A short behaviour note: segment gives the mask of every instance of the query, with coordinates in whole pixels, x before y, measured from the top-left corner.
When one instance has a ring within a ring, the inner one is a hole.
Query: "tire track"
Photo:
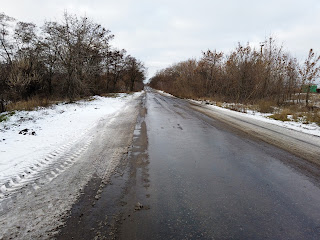
[[[4,181],[0,182],[0,215],[1,215],[10,210],[17,199],[29,194],[40,189],[42,187],[52,181],[69,168],[76,163],[80,156],[88,149],[94,138],[93,136],[86,138],[88,139],[83,138],[88,134],[89,130],[88,128],[80,137],[60,147],[48,154],[43,158],[39,160],[27,167],[15,176],[7,177]]]

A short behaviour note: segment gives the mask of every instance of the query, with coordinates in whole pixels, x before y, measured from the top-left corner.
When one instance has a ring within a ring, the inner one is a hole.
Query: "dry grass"
[[[217,103],[216,101],[216,106],[221,107],[223,107],[223,103],[218,101]]]
[[[311,123],[313,122],[319,125],[320,127],[320,111],[312,111],[314,112],[310,112],[306,113],[305,118],[305,123]]]
[[[276,120],[285,121],[290,121],[289,117],[288,119],[288,114],[284,111],[285,112],[281,111],[283,112],[272,114],[274,115],[269,116],[269,118],[272,118]]]
[[[257,110],[262,113],[272,113],[274,110],[274,106],[276,106],[276,103],[274,101],[266,100],[262,100],[257,103]]]
[[[9,111],[20,110],[31,111],[39,107],[47,107],[55,103],[54,101],[51,101],[47,99],[43,99],[36,97],[25,101],[21,101],[9,103],[6,107],[8,112]]]
[[[291,110],[293,109],[287,108],[282,108],[284,109],[279,109],[281,110],[277,113],[272,114],[272,115],[268,117],[271,118],[272,118],[276,120],[285,121],[291,121],[288,117],[288,115],[292,115],[295,113]]]
[[[100,94],[100,96],[105,97],[112,98],[116,98],[120,95],[117,93],[103,93],[105,94]]]
[[[305,105],[305,102],[297,103],[289,102],[285,104],[287,105],[281,106],[277,106],[276,102],[271,100],[260,100],[257,104],[253,105],[249,105],[230,103],[225,103],[216,100],[212,102],[217,106],[226,108],[232,110],[245,113],[248,110],[258,111],[262,113],[268,113],[273,114],[269,118],[282,121],[293,121],[305,123],[305,124],[314,123],[318,124],[320,127],[320,108],[316,106],[307,108]],[[315,97],[319,98],[315,101],[320,101],[320,94],[314,94],[314,98]]]
[[[320,127],[320,109],[316,108],[315,108],[311,110],[307,108],[302,104],[295,104],[284,108],[278,109],[280,110],[269,117],[272,118],[276,120],[287,121],[291,121],[301,122],[305,124],[314,123],[318,124]]]
[[[20,110],[31,111],[36,109],[39,107],[48,107],[54,104],[56,104],[60,102],[73,103],[74,103],[80,100],[88,101],[92,101],[96,99],[95,98],[91,96],[87,97],[81,98],[80,97],[76,98],[71,101],[66,99],[51,99],[38,97],[34,97],[26,101],[21,101],[13,102],[9,103],[6,107],[7,112],[15,111],[15,110],[19,111]],[[117,93],[108,93],[106,94],[101,94],[100,96],[108,97],[111,98],[115,98],[119,96],[119,94]]]
[[[247,107],[245,105],[241,104],[227,104],[226,103],[225,108],[235,111],[245,113],[247,112]]]

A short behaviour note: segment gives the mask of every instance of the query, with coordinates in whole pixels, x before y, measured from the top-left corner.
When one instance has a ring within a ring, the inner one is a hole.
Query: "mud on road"
[[[60,229],[60,233],[54,237],[57,239],[118,239],[120,234],[120,227],[124,225],[130,227],[130,223],[134,222],[134,219],[139,216],[139,212],[149,210],[148,200],[149,196],[148,190],[149,184],[149,163],[147,149],[147,132],[145,120],[146,111],[145,104],[145,95],[141,101],[135,127],[133,132],[132,143],[127,154],[123,155],[121,160],[111,176],[107,179],[102,179],[95,176],[84,189],[84,193],[74,205],[64,227]],[[130,239],[129,235],[126,239]]]

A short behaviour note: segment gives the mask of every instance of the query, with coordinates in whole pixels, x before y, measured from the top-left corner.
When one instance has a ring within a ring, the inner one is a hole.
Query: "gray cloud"
[[[58,0],[54,1],[34,0],[12,0],[1,3],[1,11],[22,21],[31,21],[41,26],[44,19],[51,20],[59,20],[64,10],[79,15],[86,15],[112,31],[116,36],[113,44],[118,47],[127,49],[129,53],[145,62],[150,76],[157,70],[167,66],[177,61],[184,60],[190,57],[200,57],[202,50],[215,48],[227,52],[236,46],[237,42],[250,42],[257,46],[260,41],[272,34],[295,56],[301,60],[305,57],[311,47],[320,53],[320,33],[319,29],[320,17],[320,2],[316,0],[271,0],[267,1],[231,0],[220,1],[208,0],[191,1],[171,0],[153,1],[149,0],[119,0],[115,1],[107,0]]]

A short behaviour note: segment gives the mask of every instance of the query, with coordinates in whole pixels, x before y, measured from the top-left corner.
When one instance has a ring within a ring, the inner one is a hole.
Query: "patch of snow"
[[[246,110],[246,113],[234,111],[226,108],[213,105],[205,105],[209,108],[218,110],[223,111],[229,114],[240,116],[257,120],[264,122],[270,123],[276,125],[286,128],[309,134],[311,135],[320,136],[320,126],[319,126],[315,123],[305,124],[301,122],[289,121],[282,121],[269,118],[272,114],[268,113],[261,113],[257,111],[250,110]],[[190,100],[191,101],[199,104],[203,103],[202,101]],[[290,116],[287,117],[290,119]]]
[[[172,97],[176,97],[172,95],[161,90],[157,90],[158,92],[166,96]]]
[[[140,96],[141,92],[130,95],[126,94],[120,94],[115,98],[111,98],[96,96],[89,100],[84,100],[69,104],[67,103],[62,103],[46,108],[40,108],[34,111],[18,111],[6,121],[0,123],[0,183],[3,182],[11,176],[16,175],[28,168],[37,164],[44,159],[47,154],[51,153],[60,147],[78,139],[95,126],[99,121],[107,116],[113,115],[116,116],[119,111],[133,98]]]

